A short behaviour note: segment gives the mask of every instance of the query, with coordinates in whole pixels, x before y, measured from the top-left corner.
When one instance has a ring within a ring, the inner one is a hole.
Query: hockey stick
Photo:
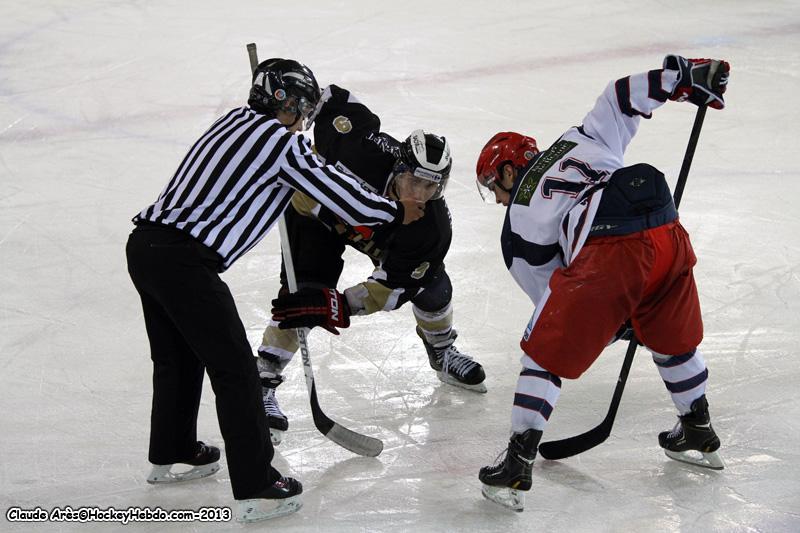
[[[339,424],[328,417],[321,408],[318,401],[313,372],[307,340],[308,328],[296,328],[297,336],[300,349],[306,383],[308,389],[311,409],[314,423],[317,429],[330,440],[342,447],[359,455],[373,457],[377,456],[383,451],[383,441],[355,432]],[[291,293],[297,292],[297,285],[287,228],[284,214],[279,221],[279,229],[283,258],[288,286]],[[258,63],[256,43],[248,43],[247,49],[249,56],[251,69],[254,73]]]
[[[637,347],[639,343],[635,336],[630,340],[606,417],[598,426],[584,433],[564,439],[542,443],[538,449],[542,457],[551,460],[557,460],[576,455],[586,451],[604,442],[609,436],[611,431]],[[707,108],[706,106],[700,106],[697,111],[694,122],[673,196],[676,209],[679,207],[697,144]]]

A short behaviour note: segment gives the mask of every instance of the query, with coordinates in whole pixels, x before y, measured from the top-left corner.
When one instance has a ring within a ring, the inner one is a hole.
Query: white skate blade
[[[713,452],[685,451],[687,452],[676,452],[668,450],[664,450],[666,455],[670,458],[677,461],[702,467],[716,470],[720,470],[724,469],[724,463],[721,457],[717,451]]]
[[[518,490],[504,487],[493,486],[482,484],[482,493],[485,498],[513,511],[521,513],[524,509],[525,498],[524,493]]]
[[[441,382],[461,388],[479,393],[487,393],[487,388],[483,382],[473,385],[466,384],[459,381],[448,374],[437,370],[437,376]]]
[[[302,506],[302,502],[299,495],[284,499],[258,499],[240,500],[238,513],[235,519],[239,522],[248,523],[271,519],[287,515],[298,511]]]
[[[192,480],[209,476],[219,471],[220,467],[217,461],[206,465],[194,466],[188,470],[181,472],[173,472],[172,469],[175,465],[153,465],[152,469],[147,479],[148,483],[153,484],[172,483]]]
[[[270,428],[270,433],[271,441],[274,446],[279,445],[282,441],[283,434],[284,432],[276,429]]]

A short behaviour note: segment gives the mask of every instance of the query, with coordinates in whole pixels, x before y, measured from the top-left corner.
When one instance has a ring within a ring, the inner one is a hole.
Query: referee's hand
[[[406,225],[419,219],[424,215],[425,203],[414,199],[404,199],[399,201],[403,204],[404,210],[404,215],[403,224]]]

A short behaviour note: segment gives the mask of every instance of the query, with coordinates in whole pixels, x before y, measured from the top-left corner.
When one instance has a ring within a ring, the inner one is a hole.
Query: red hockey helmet
[[[476,166],[476,172],[479,192],[485,200],[484,189],[488,194],[500,181],[500,174],[502,166],[507,163],[511,163],[515,167],[519,169],[527,165],[539,151],[535,139],[515,132],[501,132],[494,135],[486,144],[481,151]]]

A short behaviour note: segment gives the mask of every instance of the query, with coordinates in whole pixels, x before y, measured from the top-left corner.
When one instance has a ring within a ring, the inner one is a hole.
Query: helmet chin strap
[[[509,194],[511,194],[512,190],[511,188],[507,188],[502,184],[500,180],[495,180],[494,183],[495,187],[500,189],[500,190]]]
[[[503,180],[505,164],[506,165],[510,163],[505,163],[497,168],[497,177],[494,181],[494,186],[502,191],[506,193],[511,194],[513,187],[513,180],[511,188],[506,188],[502,182]],[[514,182],[519,175],[519,169],[518,169],[512,165],[516,173],[514,180]]]

